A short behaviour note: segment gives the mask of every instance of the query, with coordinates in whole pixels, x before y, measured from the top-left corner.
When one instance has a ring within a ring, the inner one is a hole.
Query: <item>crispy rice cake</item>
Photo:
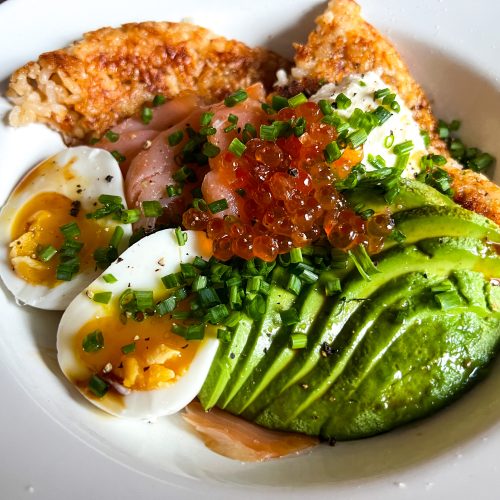
[[[124,118],[130,116],[158,93],[170,99],[185,91],[194,91],[208,102],[217,101],[232,91],[261,80],[269,90],[275,79],[275,73],[280,68],[289,69],[290,64],[275,53],[259,48],[251,48],[240,42],[218,36],[206,29],[188,23],[144,22],[127,24],[117,28],[104,28],[85,34],[83,38],[66,48],[42,54],[37,61],[27,63],[12,75],[7,95],[15,106],[9,116],[10,124],[16,126],[32,122],[42,122],[62,133],[67,143],[82,141],[92,135],[99,135]]]
[[[296,44],[295,66],[291,74],[297,81],[291,85],[295,91],[301,88],[309,88],[314,92],[322,81],[338,83],[346,76],[365,73],[372,70],[379,71],[384,81],[395,88],[408,107],[412,110],[415,119],[422,129],[429,132],[431,139],[431,151],[445,155],[448,159],[448,164],[444,167],[452,177],[455,201],[465,207],[500,223],[500,188],[481,174],[461,168],[459,164],[451,158],[445,145],[436,134],[436,120],[432,113],[429,102],[420,86],[413,79],[407,67],[394,47],[373,27],[362,18],[360,6],[353,0],[331,0],[325,12],[316,19],[317,27],[310,35],[305,45]]]

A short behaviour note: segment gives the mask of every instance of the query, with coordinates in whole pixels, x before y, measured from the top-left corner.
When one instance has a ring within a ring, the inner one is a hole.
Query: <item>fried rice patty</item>
[[[452,178],[455,201],[468,209],[481,214],[500,224],[500,188],[481,174],[463,168],[451,158],[445,145],[436,132],[436,120],[432,113],[429,102],[420,86],[413,79],[407,67],[392,44],[373,27],[362,18],[360,6],[353,0],[331,0],[324,13],[316,19],[317,27],[309,36],[306,45],[296,44],[295,67],[292,71],[294,92],[300,88],[309,88],[314,92],[322,81],[338,83],[346,76],[374,71],[379,71],[383,80],[393,87],[411,110],[415,119],[422,129],[429,133],[431,140],[431,151],[444,155],[449,159],[445,168]]]
[[[119,28],[104,28],[84,34],[83,39],[66,48],[42,54],[36,62],[29,62],[12,75],[7,95],[15,105],[9,117],[10,124],[16,126],[33,122],[42,122],[62,133],[68,144],[87,139],[92,135],[98,136],[117,123],[140,109],[141,105],[161,93],[167,98],[172,98],[185,91],[194,91],[208,102],[217,101],[232,91],[261,80],[269,90],[275,79],[275,72],[281,68],[289,69],[289,62],[272,52],[259,48],[251,48],[240,42],[218,36],[206,29],[188,23],[145,22],[125,24]]]

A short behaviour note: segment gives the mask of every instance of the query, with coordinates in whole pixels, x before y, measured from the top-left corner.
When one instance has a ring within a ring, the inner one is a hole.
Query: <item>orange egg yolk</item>
[[[102,226],[94,220],[86,219],[85,214],[82,210],[73,210],[72,216],[72,200],[63,195],[56,193],[41,193],[30,199],[17,214],[11,229],[10,259],[13,268],[18,276],[30,284],[53,287],[61,282],[56,279],[56,271],[59,261],[57,254],[47,262],[43,262],[38,255],[39,249],[51,245],[57,250],[64,244],[64,237],[59,228],[67,223],[76,222],[80,230],[78,240],[84,244],[78,255],[80,260],[80,270],[92,269],[96,266],[92,255],[97,248],[107,246],[111,237],[110,229]]]
[[[173,323],[169,316],[160,317],[156,316],[148,317],[140,322],[129,319],[123,324],[117,312],[111,315],[92,319],[85,324],[75,336],[74,347],[77,356],[90,372],[100,376],[107,375],[129,389],[145,391],[161,388],[171,383],[184,374],[190,365],[200,343],[197,339],[188,341],[170,331]],[[83,347],[84,339],[95,330],[101,332],[104,340],[102,348],[94,352],[86,352]]]

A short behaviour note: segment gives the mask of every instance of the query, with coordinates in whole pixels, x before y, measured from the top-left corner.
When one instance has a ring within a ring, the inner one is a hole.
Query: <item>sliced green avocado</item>
[[[240,389],[254,368],[266,353],[275,337],[281,329],[286,329],[281,320],[280,313],[290,308],[298,297],[285,289],[288,278],[288,272],[283,268],[277,265],[272,274],[272,285],[266,301],[266,313],[256,322],[251,330],[244,348],[230,378],[216,405],[224,409]]]
[[[253,322],[248,316],[242,315],[238,324],[232,333],[231,341],[224,343],[221,342],[211,366],[210,370],[198,396],[204,408],[208,410],[214,406],[225,388],[238,361],[247,341],[250,332],[252,328]]]
[[[318,433],[320,429],[313,421],[308,421],[308,429],[299,416],[326,393],[331,385],[340,377],[367,333],[366,329],[356,330],[348,327],[348,321],[360,307],[361,303],[367,299],[381,287],[398,277],[425,269],[427,274],[444,279],[455,269],[473,269],[482,272],[487,278],[500,275],[500,260],[491,248],[478,240],[463,238],[440,238],[421,241],[418,247],[413,245],[388,251],[379,259],[378,266],[381,273],[373,276],[371,282],[363,282],[360,277],[352,276],[347,280],[347,285],[320,333],[316,337],[314,343],[296,357],[294,361],[276,380],[283,379],[289,381],[281,387],[271,385],[267,388],[274,391],[275,397],[263,412],[255,420],[264,426],[289,430],[295,430],[312,434]],[[322,357],[320,346],[326,343],[330,356]]]
[[[361,205],[366,209],[373,209],[376,213],[383,212],[388,209],[391,213],[395,213],[399,211],[431,205],[438,206],[457,206],[450,198],[424,183],[414,180],[406,179],[401,181],[400,191],[389,205],[382,194],[376,192],[372,189],[358,189],[351,191],[344,191],[343,194],[347,199],[351,206]]]
[[[317,321],[319,312],[327,300],[327,298],[319,285],[313,285],[307,292],[301,294],[302,302],[294,303],[294,307],[298,310],[300,321],[296,324],[287,328],[283,328],[274,336],[266,354],[255,367],[245,382],[226,408],[233,413],[242,413],[267,386],[276,375],[287,366],[297,352],[289,347],[290,336],[295,333],[307,334]],[[270,395],[270,391],[266,391],[265,395]]]

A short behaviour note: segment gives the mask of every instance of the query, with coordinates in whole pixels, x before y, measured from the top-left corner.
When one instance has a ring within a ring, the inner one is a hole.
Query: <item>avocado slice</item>
[[[393,201],[388,204],[383,195],[372,189],[358,189],[351,191],[344,191],[343,194],[347,199],[351,206],[362,205],[366,209],[373,209],[376,213],[383,212],[388,209],[391,213],[395,213],[399,211],[431,205],[436,206],[456,206],[454,202],[448,197],[435,189],[419,181],[410,179],[401,180],[400,190]]]
[[[289,347],[290,336],[295,333],[302,333],[307,334],[317,321],[319,312],[327,299],[320,286],[315,284],[310,286],[308,291],[302,293],[294,307],[298,310],[300,320],[297,324],[280,330],[274,338],[266,354],[255,367],[245,382],[226,408],[230,412],[240,414],[261,394],[278,373],[284,369],[293,358],[297,351]],[[301,304],[297,303],[302,297]],[[272,395],[266,391],[266,395]]]
[[[231,341],[224,343],[220,343],[209,372],[205,381],[198,395],[204,409],[208,410],[214,406],[225,388],[237,363],[244,348],[253,325],[253,320],[247,316],[242,314],[239,322],[232,333]]]
[[[298,297],[285,289],[289,274],[282,266],[276,266],[272,275],[272,285],[266,301],[266,313],[256,322],[251,330],[244,348],[230,378],[217,402],[217,406],[225,408],[240,389],[254,368],[266,353],[275,337],[281,329],[286,329],[281,320],[280,313],[290,308]]]
[[[280,376],[289,382],[283,387],[269,386],[267,390],[274,390],[275,398],[255,420],[268,427],[304,432],[304,428],[297,424],[297,417],[323,395],[342,373],[356,349],[366,334],[366,330],[354,331],[344,327],[349,319],[360,307],[360,301],[368,298],[382,286],[399,276],[425,269],[430,274],[446,278],[455,269],[478,269],[487,277],[500,275],[500,260],[491,247],[478,240],[465,238],[439,238],[420,241],[418,247],[414,245],[388,250],[378,262],[380,273],[372,277],[372,281],[366,283],[358,276],[350,276],[347,285],[320,333],[316,337],[313,343],[296,357],[294,362]],[[335,356],[322,358],[320,346],[326,342],[330,351],[339,353]],[[314,425],[307,433],[313,433],[320,430]],[[303,387],[311,388],[305,394]]]

